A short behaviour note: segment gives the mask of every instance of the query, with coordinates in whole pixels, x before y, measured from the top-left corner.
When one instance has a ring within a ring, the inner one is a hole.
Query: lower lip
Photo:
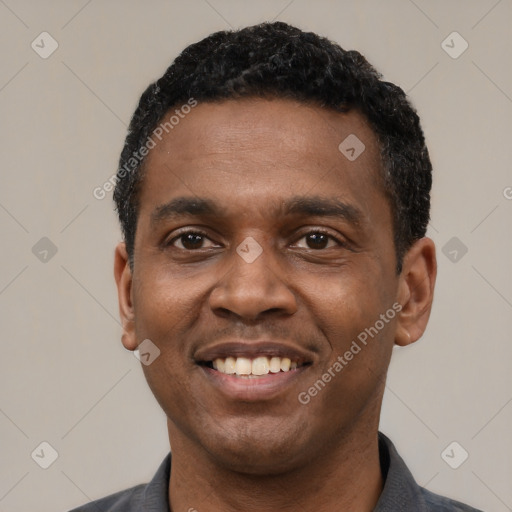
[[[231,399],[243,401],[254,401],[269,400],[287,391],[292,385],[309,366],[305,365],[293,370],[255,377],[240,377],[230,374],[225,374],[211,368],[204,366],[200,366],[210,383],[217,389]]]

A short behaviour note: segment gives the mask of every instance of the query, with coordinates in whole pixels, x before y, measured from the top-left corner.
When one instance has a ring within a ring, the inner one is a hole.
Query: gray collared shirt
[[[417,484],[402,458],[398,454],[392,442],[383,434],[379,432],[379,451],[381,468],[385,482],[384,487],[378,502],[373,512],[483,512],[462,503],[435,494],[421,487]],[[141,485],[125,490],[75,509],[69,512],[170,512],[168,496],[169,480],[171,468],[171,454],[169,453],[160,466],[150,483]]]

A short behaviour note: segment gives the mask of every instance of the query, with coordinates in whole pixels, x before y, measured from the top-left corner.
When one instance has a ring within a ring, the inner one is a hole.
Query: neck
[[[288,472],[275,475],[258,475],[236,472],[218,465],[206,451],[187,438],[169,421],[169,433],[172,440],[172,467],[169,490],[172,511],[209,512],[235,512],[241,510],[248,512],[274,512],[286,510],[300,510],[306,512],[331,512],[335,510],[355,510],[359,512],[372,512],[384,486],[380,467],[377,428],[365,429],[358,425],[343,436],[343,442],[337,444],[336,448]]]

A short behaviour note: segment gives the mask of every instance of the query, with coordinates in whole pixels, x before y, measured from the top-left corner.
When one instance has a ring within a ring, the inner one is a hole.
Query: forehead
[[[322,196],[338,197],[349,203],[357,203],[371,217],[378,213],[369,211],[376,202],[385,201],[381,185],[380,158],[376,137],[365,118],[356,111],[341,113],[290,100],[276,99],[272,100],[251,98],[210,103],[200,103],[163,134],[160,141],[154,137],[156,145],[147,156],[140,199],[140,214],[149,216],[158,207],[174,197],[191,196],[216,198],[226,208],[235,210],[243,206],[245,211],[261,209],[261,205],[277,205],[287,197]],[[174,112],[174,107],[163,121]]]

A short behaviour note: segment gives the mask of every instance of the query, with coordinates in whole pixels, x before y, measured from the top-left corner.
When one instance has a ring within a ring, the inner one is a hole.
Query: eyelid
[[[164,239],[163,246],[166,247],[175,247],[173,243],[182,237],[182,236],[190,233],[199,235],[211,241],[212,243],[217,244],[205,231],[199,228],[188,227],[179,229],[173,233],[172,237]],[[185,249],[177,248],[186,251],[189,249]],[[201,248],[196,250],[203,249]]]
[[[322,234],[333,240],[341,247],[347,247],[348,243],[345,239],[332,233],[331,231],[325,228],[310,226],[312,227],[305,228],[300,235],[295,237],[294,245],[300,240],[310,234]],[[164,240],[163,246],[167,247],[170,246],[174,247],[174,242],[178,240],[182,236],[191,233],[199,235],[209,240],[214,244],[219,245],[208,234],[205,230],[199,228],[189,227],[185,227],[174,232],[172,238]],[[191,251],[193,250],[177,248],[186,251]],[[204,248],[199,248],[199,250]]]
[[[345,247],[348,245],[348,241],[342,237],[334,234],[329,230],[325,228],[319,227],[308,227],[307,230],[303,231],[301,235],[295,238],[295,244],[299,240],[310,234],[321,234],[325,235],[336,242],[340,246]]]

